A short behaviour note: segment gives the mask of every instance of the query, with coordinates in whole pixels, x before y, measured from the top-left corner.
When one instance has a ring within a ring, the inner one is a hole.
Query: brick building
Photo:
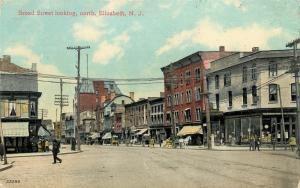
[[[174,122],[176,127],[176,134],[182,128],[187,125],[200,125],[202,120],[202,113],[205,109],[205,105],[204,100],[202,93],[204,88],[205,70],[210,67],[210,62],[217,59],[227,56],[233,53],[225,51],[225,47],[220,45],[219,51],[199,51],[175,62],[161,68],[164,75],[164,80],[165,84],[164,88],[165,96],[165,120],[164,122],[165,126],[170,128],[169,129],[166,135],[170,135],[171,131],[171,111],[173,111]]]
[[[103,104],[106,100],[110,100],[114,98],[115,98],[116,95],[120,95],[122,94],[120,90],[114,81],[93,80],[89,79],[82,79],[82,81],[80,89],[80,112],[87,111],[95,111],[98,105],[99,106],[103,106]]]

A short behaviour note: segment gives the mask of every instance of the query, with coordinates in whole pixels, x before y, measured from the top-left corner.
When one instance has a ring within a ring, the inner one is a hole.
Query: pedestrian
[[[254,136],[251,134],[249,141],[249,150],[252,151],[254,150]]]
[[[49,150],[49,144],[48,140],[45,140],[45,149],[47,153]]]
[[[291,149],[293,152],[296,146],[296,139],[294,135],[292,136],[291,136],[289,140],[289,144],[291,148]]]
[[[255,149],[256,151],[256,147],[259,152],[260,150],[260,137],[256,135],[255,138]]]
[[[0,139],[0,160],[3,161],[4,152],[4,148],[5,149],[3,144],[2,143]]]
[[[59,158],[57,156],[60,151],[59,148],[60,150],[60,144],[55,138],[53,141],[52,150],[54,162],[52,163],[55,164],[56,162],[57,159],[61,164],[62,162],[63,161]]]

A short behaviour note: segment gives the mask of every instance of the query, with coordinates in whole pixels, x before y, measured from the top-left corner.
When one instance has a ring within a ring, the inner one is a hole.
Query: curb
[[[14,166],[11,164],[8,165],[2,168],[0,168],[0,172],[11,168]]]
[[[42,154],[30,155],[26,155],[12,156],[7,156],[7,158],[11,158],[26,157],[32,157],[47,156],[52,156],[52,153],[45,153],[47,154]],[[82,150],[80,151],[68,152],[64,153],[60,153],[57,155],[64,155],[71,154],[75,154],[83,152]]]

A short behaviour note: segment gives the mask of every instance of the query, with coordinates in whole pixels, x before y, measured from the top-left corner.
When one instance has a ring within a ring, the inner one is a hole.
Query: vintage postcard
[[[299,82],[300,60],[300,0],[0,0],[0,188],[13,187],[30,188],[34,187],[65,188],[83,187],[94,188],[215,188],[265,187],[276,188],[300,188],[300,86]]]

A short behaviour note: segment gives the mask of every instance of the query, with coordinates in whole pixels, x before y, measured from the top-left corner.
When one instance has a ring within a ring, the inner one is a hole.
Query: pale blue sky
[[[117,0],[113,1],[77,0],[0,0],[1,8],[0,24],[1,28],[0,33],[1,40],[0,47],[0,53],[12,55],[13,62],[22,66],[29,67],[32,62],[38,63],[38,71],[45,73],[73,76],[77,73],[74,66],[77,58],[75,51],[67,51],[66,46],[81,45],[90,45],[91,49],[83,51],[82,66],[82,75],[86,76],[85,52],[89,54],[89,73],[90,77],[111,78],[128,78],[159,77],[163,76],[160,68],[185,56],[200,50],[217,50],[219,45],[224,45],[227,50],[250,50],[254,46],[258,46],[262,49],[284,49],[287,42],[299,36],[300,32],[300,0],[166,0],[162,1],[154,0]],[[130,10],[143,12],[143,16],[127,17],[90,17],[78,16],[74,17],[68,16],[18,16],[18,10],[27,11],[74,11],[78,13],[82,11],[114,10],[127,12]],[[126,95],[133,90],[137,97],[159,96],[159,92],[163,90],[163,84],[134,86],[126,85],[119,86]],[[57,84],[40,84],[40,90],[44,92],[40,102],[42,108],[50,107],[49,114],[51,118],[55,117],[55,107],[52,100],[59,88]],[[73,96],[74,88],[70,85],[65,87],[65,91]]]

